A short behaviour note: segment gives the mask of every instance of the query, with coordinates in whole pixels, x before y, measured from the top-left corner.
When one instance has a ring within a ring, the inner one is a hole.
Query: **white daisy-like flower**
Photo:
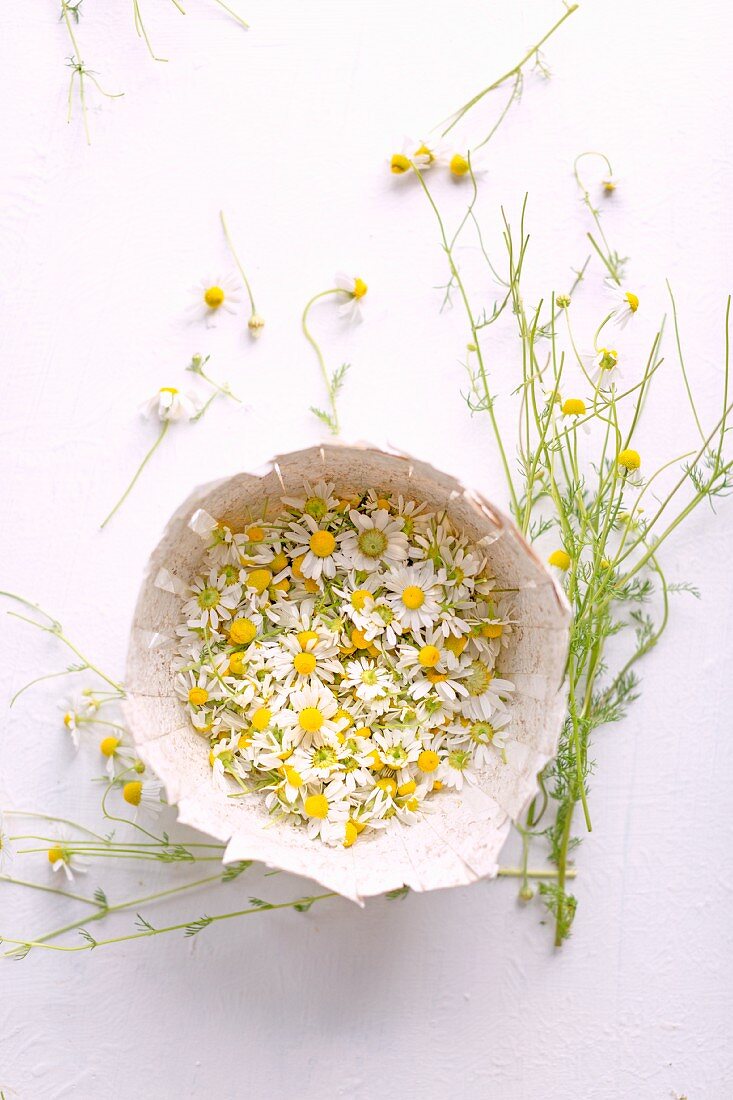
[[[607,388],[614,384],[616,379],[622,372],[618,366],[619,356],[617,351],[603,346],[584,357],[589,369],[591,379],[595,385],[602,389]]]
[[[354,277],[342,272],[338,272],[335,277],[335,286],[347,297],[338,307],[339,315],[348,320],[358,322],[362,320],[361,305],[363,299],[367,293],[368,288],[366,283],[359,277]]]
[[[473,746],[474,759],[478,767],[489,765],[495,761],[496,755],[504,750],[507,744],[506,729],[511,720],[510,715],[505,713],[496,713],[491,720],[480,719],[473,722],[467,729],[468,738]]]
[[[621,289],[614,296],[614,300],[616,304],[615,313],[615,322],[619,327],[624,328],[636,313],[639,307],[639,299],[637,295],[630,291]]]
[[[338,709],[337,701],[332,692],[316,684],[291,691],[289,698],[289,708],[282,711],[279,717],[280,723],[285,730],[289,731],[294,745],[302,744],[306,749],[311,745],[337,741],[343,723],[335,719]]]
[[[387,511],[380,508],[368,515],[363,514],[353,508],[349,513],[349,517],[357,530],[343,534],[339,549],[339,559],[348,568],[370,573],[383,567],[393,567],[406,561],[408,555],[407,546],[407,539],[402,530],[403,524],[402,519],[393,519]]]
[[[221,624],[229,621],[241,598],[241,588],[240,584],[228,585],[215,567],[209,572],[208,577],[201,577],[190,585],[191,597],[182,607],[189,626],[217,631]]]
[[[203,279],[199,285],[192,290],[193,301],[189,311],[195,320],[204,320],[208,327],[214,325],[219,314],[223,312],[235,314],[237,305],[241,299],[239,283],[235,275],[228,274],[220,277]]]
[[[344,797],[345,790],[340,780],[333,780],[321,789],[303,795],[303,811],[307,821],[307,834],[312,839],[319,837],[327,844],[332,846],[343,842],[345,834],[344,829],[349,817],[349,803]]]
[[[601,184],[603,192],[606,196],[611,196],[616,190],[619,185],[619,179],[615,176],[608,176],[603,179]]]
[[[398,787],[398,796],[395,801],[395,819],[405,825],[411,825],[423,815],[434,812],[436,808],[428,799],[433,786],[423,783],[418,786],[416,784],[412,792],[400,795]],[[402,785],[404,790],[407,785]]]
[[[376,732],[373,737],[373,741],[385,766],[393,771],[400,773],[400,780],[407,779],[406,770],[416,763],[422,748],[422,744],[418,737],[416,728],[403,726],[394,728],[387,727]]]
[[[162,422],[168,421],[173,422],[185,419],[191,419],[199,412],[199,407],[194,397],[180,391],[174,387],[162,387],[141,406],[141,414],[147,418],[157,417]]]
[[[162,799],[162,784],[154,779],[140,779],[136,778],[122,783],[121,793],[125,802],[134,809],[133,820],[135,820],[141,810],[154,817],[159,815],[164,806]]]
[[[337,546],[337,539],[329,530],[321,527],[309,514],[304,514],[301,523],[291,523],[287,534],[292,541],[293,554],[304,555],[300,568],[304,578],[319,579],[322,575],[331,579],[336,573],[336,562],[334,556]]]
[[[63,701],[60,705],[63,717],[63,724],[69,735],[75,749],[79,749],[80,739],[80,726],[93,721],[94,716],[99,708],[99,705],[93,696],[72,696]]]
[[[48,862],[55,873],[62,872],[69,882],[73,882],[76,874],[86,874],[89,867],[89,861],[74,851],[74,842],[69,833],[63,831],[58,833],[47,853]]]
[[[496,710],[506,710],[506,700],[514,690],[514,683],[495,676],[493,671],[484,661],[472,661],[466,670],[462,682],[468,693],[468,698],[462,702],[461,709],[465,716],[476,720],[481,719],[491,720]]]
[[[314,485],[305,481],[304,494],[296,496],[283,496],[282,501],[284,506],[301,514],[305,513],[319,523],[327,520],[339,508],[339,499],[334,494],[336,484],[322,480]]]
[[[353,617],[357,625],[363,632],[366,640],[370,642],[377,640],[383,646],[392,649],[398,644],[405,628],[387,598],[381,597],[370,604],[368,602],[363,611]]]
[[[474,756],[469,748],[455,747],[449,749],[436,774],[436,778],[446,787],[453,788],[459,791],[463,789],[464,783],[475,785],[478,779],[474,765]]]
[[[576,428],[579,420],[586,417],[587,409],[584,401],[579,398],[567,398],[562,403],[560,407],[560,412],[557,418],[556,423],[566,430]],[[581,428],[586,435],[590,434],[590,424],[586,418],[581,424]]]
[[[315,632],[303,631],[300,635],[282,635],[275,641],[266,644],[264,648],[264,659],[276,680],[281,681],[281,689],[289,689],[297,684],[301,686],[307,685],[316,686],[323,683],[332,684],[337,675],[341,675],[343,670],[340,662],[335,656],[338,647],[329,640],[324,641]]]
[[[366,702],[372,702],[388,697],[395,687],[393,678],[388,669],[381,667],[374,661],[361,657],[346,664],[342,686],[353,690],[358,698]]]
[[[400,567],[385,575],[385,586],[388,592],[387,597],[390,605],[404,627],[412,630],[431,627],[440,612],[438,582],[434,569],[428,564],[407,567]]]
[[[106,761],[105,766],[106,773],[111,780],[115,778],[118,763],[122,770],[131,769],[136,759],[136,754],[133,747],[125,741],[122,731],[114,734],[109,734],[101,739],[99,746],[100,753]]]

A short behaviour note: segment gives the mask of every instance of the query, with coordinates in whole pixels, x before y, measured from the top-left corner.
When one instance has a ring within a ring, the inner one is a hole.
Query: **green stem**
[[[100,526],[103,530],[109,522],[126,500],[144,469],[162,442],[167,432],[170,425],[170,419],[165,419],[162,423],[161,431],[155,442],[145,456],[128,486],[121,497]]]

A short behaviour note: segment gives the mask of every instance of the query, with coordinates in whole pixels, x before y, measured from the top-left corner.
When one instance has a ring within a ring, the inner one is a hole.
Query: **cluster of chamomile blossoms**
[[[424,504],[370,492],[348,500],[338,497],[333,484],[305,485],[301,497],[284,497],[278,517],[251,523],[242,532],[218,522],[208,539],[206,565],[184,597],[175,666],[177,691],[195,729],[209,740],[213,781],[232,795],[262,797],[272,815],[306,829],[310,838],[350,847],[364,830],[411,823],[433,808],[435,792],[477,782],[477,770],[504,756],[514,684],[499,675],[497,664],[513,628],[508,607],[503,607],[485,557],[441,515],[429,511]]]

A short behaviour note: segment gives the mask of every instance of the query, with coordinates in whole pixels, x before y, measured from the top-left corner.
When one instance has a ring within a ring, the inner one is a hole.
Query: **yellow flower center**
[[[421,144],[417,150],[416,150],[414,155],[424,157],[427,159],[429,164],[432,164],[435,159],[433,152],[425,144]]]
[[[441,658],[440,650],[433,645],[426,645],[421,648],[418,655],[419,664],[424,668],[433,668],[437,665]]]
[[[425,597],[424,591],[418,586],[412,585],[406,587],[402,592],[402,601],[406,608],[413,610],[417,609],[423,604]]]
[[[48,860],[52,865],[60,860],[65,862],[66,858],[65,854],[62,848],[57,846],[49,849],[47,853]]]
[[[249,618],[238,618],[233,620],[230,626],[229,631],[230,638],[233,644],[240,645],[245,645],[250,643],[255,637],[257,633],[257,627]],[[250,573],[250,582],[252,576]]]
[[[370,727],[366,726],[362,726],[357,728],[353,730],[353,736],[359,738],[366,738],[371,737],[372,731]]]
[[[503,625],[500,623],[484,623],[481,629],[481,633],[484,638],[495,639],[501,637],[503,633]]]
[[[457,177],[463,177],[469,173],[470,167],[468,159],[460,154],[455,154],[452,158],[449,165],[451,173]]]
[[[334,715],[333,719],[334,723],[338,724],[341,723],[343,729],[347,729],[353,725],[354,721],[353,717],[344,709],[338,709]]]
[[[493,678],[493,673],[486,665],[479,661],[476,661],[471,664],[468,675],[465,680],[465,685],[470,695],[475,697],[483,694],[488,688]]]
[[[305,553],[294,558],[292,564],[292,571],[295,577],[303,577],[302,570],[302,564],[305,557]]]
[[[293,660],[294,669],[302,676],[308,676],[316,669],[316,658],[311,652],[301,652],[296,654]]]
[[[319,530],[312,534],[309,544],[310,550],[318,557],[324,558],[330,556],[333,552],[336,545],[336,541],[334,537],[329,531]]]
[[[257,524],[248,528],[247,533],[246,531],[248,541],[254,543],[258,543],[263,541],[265,537],[265,532],[263,528]]]
[[[343,846],[347,848],[352,846],[356,840],[358,835],[358,830],[356,824],[350,820],[346,822],[344,829],[344,837]]]
[[[256,730],[259,731],[266,729],[269,724],[272,717],[272,713],[270,709],[266,707],[259,707],[254,713],[251,720],[252,727]]]
[[[425,773],[432,773],[438,768],[440,761],[438,754],[432,750],[423,750],[419,755],[417,761],[418,768]]]
[[[188,700],[192,705],[197,706],[205,704],[209,697],[209,692],[205,689],[197,686],[191,688],[188,693]]]
[[[288,561],[287,555],[283,552],[279,552],[274,555],[271,564],[274,572],[279,572],[287,567]]]
[[[617,461],[619,466],[629,471],[638,470],[641,464],[641,458],[637,451],[630,449],[624,449],[619,453]]]
[[[376,782],[376,786],[387,793],[391,798],[397,793],[397,784],[395,780],[389,777],[385,777]]]
[[[356,589],[351,596],[350,601],[355,610],[359,611],[363,610],[368,600],[373,600],[373,595],[368,589]]]
[[[363,298],[366,294],[368,289],[367,284],[362,279],[358,277],[354,279],[353,297],[359,299]]]
[[[238,676],[243,674],[244,670],[244,655],[240,652],[231,654],[228,665],[228,670],[230,674]]]
[[[469,639],[465,636],[456,637],[451,635],[445,642],[445,647],[456,656],[460,656],[465,649]]]
[[[314,794],[305,799],[304,806],[306,815],[313,818],[324,819],[327,817],[329,807],[328,802],[325,796],[321,794]]]
[[[439,780],[434,780],[432,787],[432,791],[439,791],[443,789],[443,783]]]
[[[415,780],[410,780],[398,786],[397,793],[403,797],[408,796],[414,793],[416,789],[416,784]]]
[[[586,410],[585,404],[581,399],[573,398],[569,398],[562,404],[562,414],[569,416],[577,416],[585,414]]]
[[[401,153],[397,153],[392,156],[390,164],[391,170],[393,174],[403,174],[409,171],[411,167],[411,163],[407,156]]]
[[[317,732],[322,726],[325,718],[317,707],[305,707],[299,714],[298,722],[302,730],[312,733]]]
[[[210,309],[215,310],[219,308],[223,303],[225,299],[225,292],[220,286],[210,286],[204,292],[204,300],[206,304]]]
[[[625,298],[628,303],[630,310],[635,313],[637,311],[639,304],[639,299],[637,295],[631,292],[625,292]]]
[[[314,594],[319,592],[319,586],[317,581],[311,578],[304,579],[304,590],[310,594]]]
[[[571,559],[569,554],[565,550],[557,549],[550,554],[547,560],[549,564],[562,570],[565,571],[571,566]]]
[[[100,743],[100,752],[107,757],[111,757],[115,755],[116,750],[120,743],[119,739],[113,736],[107,736]]]
[[[125,801],[134,806],[139,806],[142,794],[142,782],[138,780],[125,783],[122,790],[123,797]]]
[[[360,630],[354,629],[351,636],[352,643],[355,647],[363,649],[368,648],[372,643],[366,639],[364,633]]]
[[[318,635],[315,631],[309,630],[304,630],[297,633],[297,639],[302,649],[305,650],[310,642],[318,643]]]
[[[300,787],[303,782],[301,775],[294,767],[286,766],[284,770],[285,777],[288,784],[293,787]]]
[[[357,539],[357,544],[361,553],[370,558],[377,559],[384,553],[388,546],[388,540],[384,532],[377,528],[371,528],[360,533]]]
[[[268,569],[263,568],[252,570],[247,577],[247,586],[255,589],[258,594],[261,594],[269,585],[272,579],[272,572]]]
[[[426,678],[433,684],[447,681],[447,675],[439,673],[431,669],[426,674]]]

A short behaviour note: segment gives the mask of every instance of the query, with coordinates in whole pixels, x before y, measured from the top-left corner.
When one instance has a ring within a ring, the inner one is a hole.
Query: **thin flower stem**
[[[222,227],[228,247],[238,269],[245,286],[249,300],[252,315],[256,314],[256,307],[251,286],[236,251],[230,235],[225,217],[224,212],[220,210],[219,214]],[[246,23],[242,24],[246,27]]]
[[[72,953],[89,950],[95,947],[136,940],[177,931],[187,931],[196,925],[191,920],[160,928],[121,936],[75,946],[56,945],[37,940],[32,941],[15,939],[3,936],[4,942],[30,948],[39,947],[49,950]],[[266,911],[280,910],[302,905],[310,906],[320,901],[339,896],[332,892],[305,898],[298,898],[291,901],[247,908],[206,918],[207,924],[246,916]]]
[[[167,432],[170,425],[170,419],[163,420],[160,432],[156,440],[143,459],[141,463],[128,486],[121,497],[100,526],[103,530],[128,497],[144,469],[162,442]]]
[[[578,9],[579,5],[575,3],[566,6],[566,10],[562,17],[543,35],[535,45],[531,47],[518,63],[492,83],[474,96],[465,104],[444,121],[450,123],[442,132],[441,136],[445,137],[466,114],[487,95],[497,89],[507,81],[517,77],[528,61],[537,56],[541,48],[568,18]]]
[[[43,892],[52,893],[71,900],[75,900],[93,906],[99,905],[94,899],[68,891],[34,882],[20,879],[14,877],[6,874],[0,874],[0,880],[10,884],[32,889]]]
[[[307,303],[302,314],[301,323],[303,334],[316,353],[324,384],[327,391],[330,414],[330,427],[333,435],[338,435],[340,429],[336,395],[332,381],[325,364],[325,360],[319,345],[310,331],[307,323],[310,310],[315,303],[329,296],[342,294],[343,292],[337,288],[331,288],[314,295]]]

